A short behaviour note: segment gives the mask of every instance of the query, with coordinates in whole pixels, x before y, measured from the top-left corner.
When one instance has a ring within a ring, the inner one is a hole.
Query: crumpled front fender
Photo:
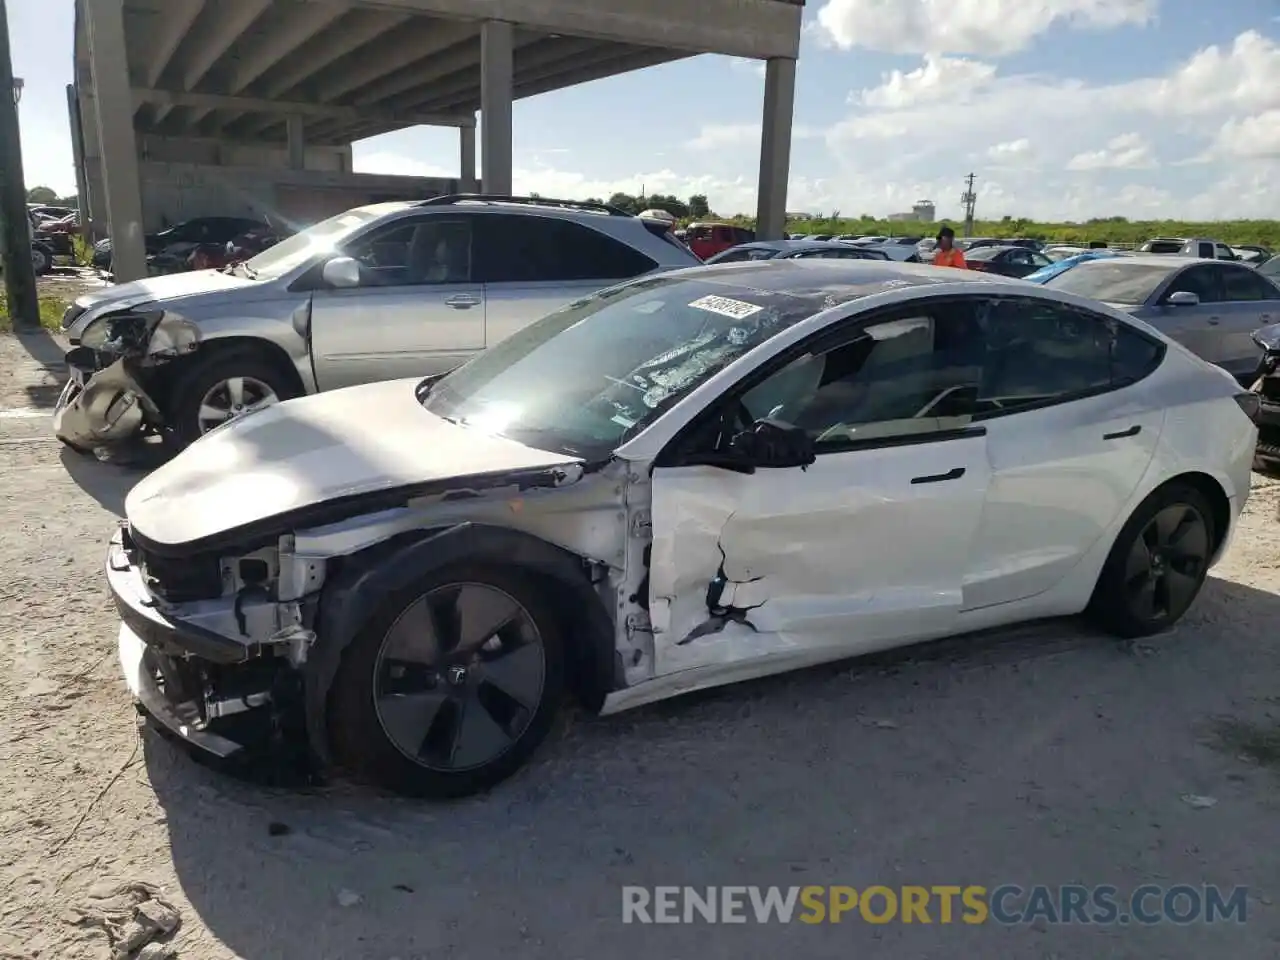
[[[75,447],[88,449],[121,443],[137,436],[147,422],[159,422],[159,412],[154,403],[127,368],[126,361],[120,360],[95,373],[83,383],[74,377],[68,381],[55,407],[54,416],[54,432],[56,437]]]

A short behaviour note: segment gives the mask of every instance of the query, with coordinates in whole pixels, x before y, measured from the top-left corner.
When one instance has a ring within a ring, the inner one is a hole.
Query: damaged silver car
[[[284,402],[212,431],[132,489],[105,571],[121,615],[120,665],[143,713],[191,746],[224,758],[288,756],[417,796],[452,797],[489,787],[516,771],[543,739],[566,692],[595,712],[610,713],[683,692],[1003,623],[1089,611],[1104,627],[1128,637],[1164,629],[1183,615],[1228,539],[1247,495],[1255,432],[1232,380],[1132,318],[1085,300],[1020,283],[919,266],[855,261],[764,261],[671,272],[603,290],[548,316],[446,376],[379,383]]]
[[[154,434],[178,450],[220,425],[289,398],[379,380],[444,373],[535,320],[594,289],[643,274],[696,265],[699,261],[669,234],[668,228],[599,204],[533,198],[448,195],[425,201],[377,204],[350,210],[317,224],[246,260],[223,268],[153,278],[86,294],[68,308],[61,323],[73,346],[66,358],[70,378],[55,409],[54,435],[83,453]]]

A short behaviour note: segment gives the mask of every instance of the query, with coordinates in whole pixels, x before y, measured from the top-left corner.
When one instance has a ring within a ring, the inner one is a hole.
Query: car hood
[[[201,541],[336,500],[482,476],[548,470],[550,487],[580,475],[580,460],[499,437],[489,436],[426,412],[415,396],[416,378],[353,387],[286,401],[214,430],[138,483],[126,498],[126,514],[132,528],[154,544],[175,545]]]
[[[108,310],[122,310],[157,301],[168,301],[214,293],[224,294],[228,291],[248,287],[261,286],[260,282],[211,269],[159,276],[107,287],[84,294],[75,301],[76,318],[66,331],[70,336],[79,336],[90,322]]]

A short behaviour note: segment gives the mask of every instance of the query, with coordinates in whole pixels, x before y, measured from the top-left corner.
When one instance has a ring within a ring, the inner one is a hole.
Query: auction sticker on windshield
[[[737,300],[720,296],[708,295],[691,302],[688,306],[717,314],[734,319],[743,319],[762,311],[763,307]]]

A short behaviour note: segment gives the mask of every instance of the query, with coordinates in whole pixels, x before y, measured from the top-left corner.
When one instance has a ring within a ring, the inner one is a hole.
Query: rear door
[[[1221,278],[1224,300],[1220,307],[1220,320],[1218,327],[1220,342],[1221,365],[1240,380],[1250,377],[1255,371],[1259,356],[1259,349],[1252,339],[1252,334],[1260,328],[1280,320],[1280,293],[1271,282],[1246,265],[1221,263],[1216,268]]]
[[[368,232],[340,251],[361,264],[361,285],[350,289],[317,288],[312,294],[311,349],[316,379],[321,390],[383,380],[447,372],[484,348],[485,324],[484,286],[473,279],[473,214],[429,214],[401,219]]]
[[[985,332],[985,356],[974,421],[986,428],[991,475],[964,585],[965,609],[972,610],[1026,599],[1053,588],[1074,568],[1119,516],[1153,458],[1166,414],[1141,389],[1126,385],[1151,373],[1163,355],[1163,346],[1127,326],[1088,311],[1029,298],[992,299],[980,316]]]
[[[477,277],[484,285],[486,305],[485,345],[492,346],[529,324],[594,291],[649,272],[659,266],[653,259],[603,232],[572,220],[531,214],[477,213]]]

